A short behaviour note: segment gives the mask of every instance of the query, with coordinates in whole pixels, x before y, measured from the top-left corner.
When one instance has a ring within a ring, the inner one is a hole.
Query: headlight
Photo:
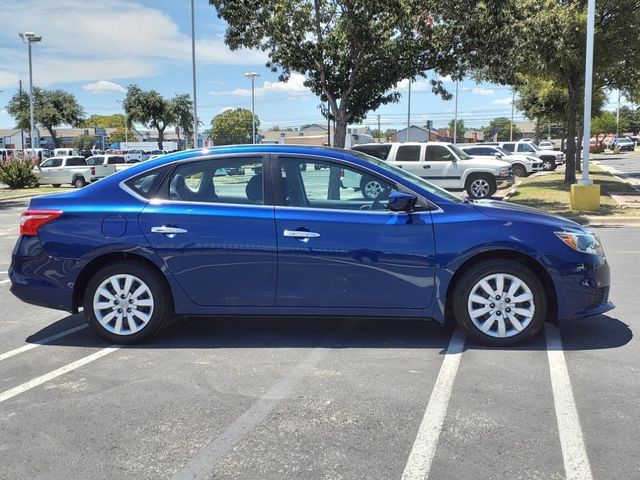
[[[511,174],[511,170],[510,167],[500,167],[498,170],[499,176],[508,176]]]
[[[536,163],[543,163],[536,157],[527,156],[526,159],[535,164]]]
[[[571,248],[577,251],[604,257],[604,252],[601,244],[597,236],[589,232],[578,233],[566,232],[554,232],[556,236],[562,240],[567,245]]]

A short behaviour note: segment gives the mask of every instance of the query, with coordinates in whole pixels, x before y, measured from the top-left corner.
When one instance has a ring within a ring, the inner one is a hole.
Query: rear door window
[[[396,155],[396,162],[417,162],[420,160],[420,156],[421,146],[417,145],[418,146],[399,146]]]

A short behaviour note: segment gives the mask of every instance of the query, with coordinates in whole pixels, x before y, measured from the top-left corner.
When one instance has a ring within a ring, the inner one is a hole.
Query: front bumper
[[[506,188],[512,186],[514,183],[514,176],[511,174],[507,176],[497,176],[495,177],[496,181],[496,184],[499,189]]]
[[[605,258],[591,255],[583,254],[578,261],[558,255],[550,259],[557,269],[553,276],[558,299],[558,319],[563,320],[577,319],[604,313],[615,308],[614,304],[609,300],[610,286],[610,270]]]

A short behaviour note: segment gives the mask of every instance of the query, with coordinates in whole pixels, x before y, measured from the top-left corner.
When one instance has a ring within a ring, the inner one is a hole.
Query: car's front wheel
[[[491,197],[496,191],[496,183],[492,176],[488,174],[476,174],[469,179],[466,190],[469,196],[474,199],[482,199]]]
[[[466,271],[454,289],[452,301],[453,311],[457,322],[467,335],[481,343],[493,346],[509,346],[520,342],[536,334],[544,323],[547,311],[547,298],[540,280],[530,269],[517,262],[509,260],[490,260],[476,264]]]
[[[543,163],[543,170],[546,171],[554,171],[557,167],[555,161],[555,160],[548,158],[544,159],[541,159]]]
[[[120,344],[136,343],[145,340],[155,333],[165,320],[173,315],[170,292],[157,274],[139,262],[119,261],[100,270],[89,280],[84,296],[84,311],[86,320],[95,333],[109,342]]]

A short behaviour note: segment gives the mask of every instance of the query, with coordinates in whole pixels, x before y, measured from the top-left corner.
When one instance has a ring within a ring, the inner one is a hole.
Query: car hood
[[[577,223],[564,217],[549,214],[538,209],[508,202],[492,200],[477,200],[472,203],[475,209],[481,213],[489,217],[507,221],[523,221],[541,224],[557,228],[572,230],[573,231],[578,230],[582,231],[583,227]]]
[[[480,168],[491,168],[510,167],[510,162],[503,160],[499,160],[492,157],[472,157],[468,159],[459,161],[462,162],[467,166],[476,166]]]

